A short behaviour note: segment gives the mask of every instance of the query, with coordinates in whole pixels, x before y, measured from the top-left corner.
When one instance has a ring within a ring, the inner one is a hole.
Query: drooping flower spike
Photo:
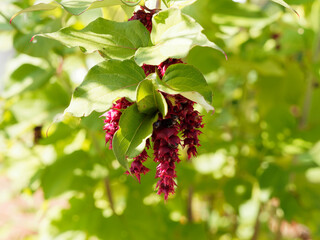
[[[162,116],[159,112],[159,118],[153,125],[153,131],[150,139],[147,139],[145,148],[138,156],[134,157],[129,170],[125,174],[130,174],[136,177],[140,184],[141,174],[146,175],[150,170],[142,164],[148,159],[147,149],[153,149],[154,162],[158,163],[155,176],[158,180],[156,187],[158,195],[164,194],[165,201],[170,195],[175,193],[176,182],[175,180],[177,176],[176,169],[176,164],[180,162],[179,153],[179,148],[186,148],[188,159],[197,155],[197,148],[200,144],[198,138],[201,133],[199,129],[204,127],[202,121],[202,117],[198,111],[194,110],[194,102],[178,94],[173,95],[168,93],[160,92],[164,97],[168,106],[168,112],[166,116]],[[132,105],[134,103],[129,101],[125,98],[121,98],[114,103],[109,111],[102,115],[105,117],[104,124],[104,128],[106,135],[105,139],[107,144],[109,141],[109,148],[112,148],[112,139],[115,133],[119,128],[119,121],[123,110]],[[144,64],[142,68],[147,76],[152,73],[157,72],[161,80],[169,66],[175,64],[183,63],[182,59],[177,59],[169,58],[158,66],[148,65]],[[152,17],[155,12],[146,12],[143,7],[128,20],[140,20],[151,33],[152,27]]]

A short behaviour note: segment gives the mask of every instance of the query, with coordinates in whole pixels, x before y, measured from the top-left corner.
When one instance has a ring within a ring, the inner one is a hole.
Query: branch
[[[314,87],[314,83],[318,81],[317,80],[313,73],[308,68],[309,72],[305,74],[308,74],[307,79],[307,83],[304,101],[302,109],[302,114],[300,120],[299,127],[302,129],[306,127],[308,122],[308,119],[312,102],[312,98]],[[320,33],[319,31],[314,47],[314,54],[312,59],[312,63],[314,63],[318,60],[320,52]]]
[[[251,239],[251,240],[255,240],[259,239],[258,236],[259,236],[260,228],[260,216],[262,212],[263,206],[261,203],[256,219],[254,229],[254,233]]]
[[[192,223],[193,221],[192,206],[193,190],[192,186],[190,186],[188,191],[187,206],[187,218],[189,223]]]
[[[307,83],[305,95],[304,101],[302,109],[302,112],[299,125],[300,129],[304,129],[307,126],[309,114],[312,102],[313,85],[314,79],[311,73],[308,77],[307,79]]]
[[[110,207],[113,213],[113,214],[117,215],[115,211],[114,204],[113,200],[112,193],[110,185],[110,182],[108,177],[106,177],[105,180],[105,186],[107,197],[109,201]]]

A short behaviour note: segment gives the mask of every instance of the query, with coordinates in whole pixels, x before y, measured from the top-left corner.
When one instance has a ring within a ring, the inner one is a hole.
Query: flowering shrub
[[[174,193],[176,184],[175,180],[176,176],[175,165],[180,161],[179,156],[179,146],[187,149],[188,159],[197,155],[196,147],[200,146],[198,137],[201,132],[197,129],[203,127],[202,118],[199,114],[199,112],[194,110],[193,105],[196,103],[178,94],[170,94],[157,90],[155,90],[163,96],[168,109],[166,115],[158,114],[157,119],[153,124],[153,129],[151,137],[152,147],[150,143],[150,138],[146,138],[146,148],[153,148],[154,161],[159,163],[156,170],[156,178],[159,178],[156,187],[158,190],[158,194],[164,194],[164,199],[167,200],[169,195]],[[113,136],[119,128],[119,122],[121,114],[121,110],[125,109],[133,104],[123,97],[115,102],[109,111],[101,116],[106,116],[104,130],[107,132],[105,138],[111,149]],[[146,76],[148,76],[153,73],[157,73],[157,77],[161,80],[170,66],[176,64],[184,64],[181,59],[168,58],[157,66],[153,65],[143,64],[142,68]],[[142,164],[147,160],[148,156],[145,148],[138,156],[133,157],[130,169],[125,173],[134,175],[140,183],[141,178],[141,174],[145,174],[150,171]],[[147,29],[150,33],[152,30],[152,16],[155,14],[156,10],[145,11],[145,8],[141,7],[141,9],[135,12],[128,21],[139,20]],[[179,133],[184,140],[180,140]]]
[[[156,0],[153,10],[142,4],[126,22],[114,22],[99,17],[81,30],[76,30],[70,27],[64,28],[56,32],[39,34],[32,37],[32,41],[39,36],[54,39],[70,47],[79,47],[86,52],[96,51],[106,60],[90,69],[83,82],[75,90],[69,106],[65,111],[77,117],[89,116],[94,111],[101,112],[110,109],[102,115],[104,121],[105,141],[113,151],[120,164],[127,169],[127,173],[136,176],[140,183],[141,174],[145,174],[150,170],[142,164],[147,160],[148,156],[146,149],[153,148],[154,161],[158,163],[156,174],[158,194],[164,193],[165,200],[174,192],[176,173],[175,166],[179,161],[179,148],[185,148],[189,159],[197,154],[197,148],[200,144],[198,137],[201,132],[199,128],[203,128],[202,117],[193,107],[195,103],[201,104],[207,111],[211,111],[212,93],[202,73],[194,67],[182,61],[194,46],[210,47],[224,52],[202,33],[202,27],[191,17],[181,12],[178,8],[191,4],[188,0],[177,3],[164,0],[167,10],[160,9],[162,1]],[[49,4],[43,4],[19,12],[15,16],[23,12],[56,8]],[[73,14],[81,14],[80,9],[67,6],[60,4]],[[139,2],[123,1],[127,5],[132,6]],[[128,159],[132,159],[131,167],[129,168]],[[96,4],[92,4],[89,8],[94,8]]]
[[[23,211],[21,221],[5,224],[0,239],[28,238],[53,239],[155,239],[219,239],[232,238],[243,239],[298,238],[309,239],[318,235],[319,163],[319,117],[317,103],[319,99],[318,74],[319,59],[318,40],[319,1],[305,3],[298,7],[303,25],[299,24],[295,15],[269,1],[249,1],[201,0],[184,11],[171,6],[193,1],[177,1],[163,0],[160,9],[146,0],[147,8],[136,6],[135,11],[150,13],[154,9],[150,32],[138,19],[129,21],[135,9],[124,4],[109,8],[110,4],[122,4],[120,0],[63,0],[33,5],[33,9],[43,10],[47,7],[55,10],[29,12],[13,20],[11,26],[7,22],[14,13],[30,5],[30,0],[1,1],[1,55],[10,55],[5,49],[15,52],[12,61],[2,64],[7,76],[1,81],[0,159],[3,175],[0,180],[7,186],[13,183],[11,193],[6,195],[7,188],[3,189],[0,205],[7,206],[2,217],[5,221],[19,214],[12,214],[11,200],[16,199],[17,211]],[[229,52],[230,61],[226,62],[223,57],[212,49],[197,47],[188,53],[193,45],[214,46],[205,40],[197,24],[182,12],[191,14],[200,20],[210,38],[217,37]],[[211,88],[215,90],[214,101],[218,113],[213,117],[202,110],[200,115],[194,109],[211,110]],[[42,196],[35,206],[23,206],[31,196]],[[32,212],[42,218],[30,219],[31,224],[21,224]],[[85,12],[90,3],[90,10],[80,17],[70,15]],[[125,99],[129,106],[114,106]],[[53,205],[56,200],[64,200],[58,207]],[[201,72],[211,84],[208,89]],[[63,110],[75,116],[66,115],[60,119]],[[13,235],[3,236],[11,227]],[[30,43],[31,36],[40,33],[45,37],[36,36]],[[21,234],[21,225],[30,231]],[[193,158],[199,152],[197,158],[187,162],[188,155]],[[206,124],[202,129],[202,115]],[[98,118],[109,109],[109,114]],[[163,198],[171,199],[164,205]]]

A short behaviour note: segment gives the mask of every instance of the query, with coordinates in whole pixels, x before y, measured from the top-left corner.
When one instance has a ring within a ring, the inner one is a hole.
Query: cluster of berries
[[[198,128],[203,128],[202,117],[198,111],[194,110],[194,102],[186,98],[179,94],[174,95],[160,92],[166,100],[168,107],[168,112],[166,116],[159,115],[159,119],[153,125],[153,132],[151,138],[147,140],[146,147],[141,154],[134,158],[130,168],[130,173],[127,170],[127,174],[135,175],[140,183],[141,174],[146,174],[150,170],[142,164],[149,158],[146,149],[153,148],[154,161],[158,163],[155,177],[159,179],[156,186],[159,195],[163,193],[166,201],[168,196],[175,193],[176,163],[180,162],[178,151],[180,146],[187,149],[188,159],[197,155],[196,147],[200,146],[198,136],[202,133]],[[105,119],[104,129],[106,132],[106,141],[112,149],[112,140],[113,136],[118,129],[119,120],[123,110],[133,104],[125,98],[121,98],[115,102],[109,111],[102,115]],[[169,58],[158,66],[146,65],[142,66],[146,75],[157,72],[160,78],[162,78],[167,68],[172,64],[183,63],[180,59],[173,59]],[[151,18],[155,12],[147,12],[142,8],[138,11],[128,20],[140,20],[150,32],[152,28]]]

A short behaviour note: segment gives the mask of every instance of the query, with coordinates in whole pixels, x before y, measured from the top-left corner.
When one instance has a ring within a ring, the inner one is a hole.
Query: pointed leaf
[[[167,9],[169,10],[162,11],[155,15],[152,20],[153,26],[151,34],[151,39],[153,46],[139,48],[135,55],[135,59],[138,65],[146,64],[157,65],[169,58],[182,58],[187,56],[191,48],[195,46],[211,47],[225,53],[217,45],[207,39],[207,38],[202,32],[203,28],[192,18],[184,14],[178,9]]]
[[[41,36],[57,40],[70,47],[81,47],[82,50],[90,52],[98,50],[105,58],[126,59],[131,58],[134,54],[137,48],[147,46],[149,41],[149,33],[145,27],[138,21],[118,22],[110,21],[102,18],[98,18],[82,30],[76,30],[70,27],[64,28],[56,32],[50,33],[39,34],[35,36]]]
[[[118,60],[108,60],[99,64],[90,69],[84,80],[79,87],[76,88],[69,106],[64,112],[69,112],[76,117],[87,116],[94,110],[100,112],[104,111],[109,108],[115,98],[120,96],[127,97],[131,99],[135,99],[135,91],[140,81],[142,81],[145,77],[144,71],[131,60],[120,61]]]
[[[137,5],[142,1],[140,0],[120,0],[126,5],[132,7]]]
[[[40,11],[45,11],[52,10],[58,7],[59,6],[55,3],[40,3],[35,5],[34,5],[20,11],[15,14],[11,17],[10,22],[11,23],[14,18],[19,15],[23,13],[29,12]]]
[[[61,0],[57,2],[67,11],[71,14],[74,15],[79,15],[86,11],[86,10],[91,9],[102,7],[105,7],[118,5],[122,5],[122,4],[121,0],[76,0],[78,1],[70,0]]]
[[[204,77],[201,72],[194,67],[190,65],[184,64],[174,64],[167,69],[162,81],[158,81],[160,88],[169,93],[179,93],[192,100],[202,105],[207,111],[213,110],[215,109],[211,106],[212,102],[212,92],[207,83]]]
[[[136,102],[135,104],[126,109],[121,116],[119,124],[120,128],[116,133],[113,138],[113,151],[117,159],[122,166],[128,170],[129,169],[128,164],[127,158],[131,158],[135,157],[141,153],[145,147],[146,139],[150,137],[152,133],[153,129],[153,123],[157,120],[158,116],[157,114],[151,115],[147,115],[139,112]]]
[[[152,81],[147,79],[141,82],[140,83],[137,89],[136,98],[138,110],[142,113],[148,114],[152,114],[153,113],[159,109],[159,110],[164,117],[167,113],[167,104],[164,98],[157,90],[154,85]]]
[[[73,15],[79,15],[89,9],[119,5],[123,5],[123,3],[119,0],[76,0],[78,1],[70,0],[61,0],[56,2],[48,3],[42,3],[36,4],[20,11],[15,14],[11,17],[10,22],[11,23],[14,18],[19,15],[23,13],[29,12],[40,11],[46,11],[53,10],[59,6],[63,7],[66,11]]]
[[[52,51],[64,48],[64,46],[60,43],[54,40],[45,38],[43,37],[39,37],[34,41],[30,42],[30,40],[34,34],[35,33],[30,33],[26,34],[17,32],[14,36],[13,45],[16,50],[21,53],[36,57],[47,58],[49,53]]]
[[[164,4],[168,7],[166,8],[182,8],[186,6],[190,5],[197,1],[198,0],[163,0]]]
[[[284,1],[282,0],[272,0],[272,1],[281,5],[285,7],[286,8],[290,9],[292,11],[296,14],[299,16],[297,17],[300,17],[297,11],[295,10],[289,5]]]

